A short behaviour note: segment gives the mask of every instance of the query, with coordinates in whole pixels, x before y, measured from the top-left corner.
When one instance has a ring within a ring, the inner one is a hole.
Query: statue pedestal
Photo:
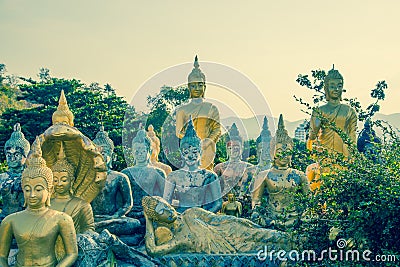
[[[267,267],[279,267],[282,262],[276,259],[272,261],[268,258],[264,260],[259,260],[256,254],[197,254],[193,253],[193,254],[186,253],[184,254],[172,254],[157,258],[163,265],[170,267],[195,267],[200,266],[204,267],[213,266],[225,267],[236,266]]]

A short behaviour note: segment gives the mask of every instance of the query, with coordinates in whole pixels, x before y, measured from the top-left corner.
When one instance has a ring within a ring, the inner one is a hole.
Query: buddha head
[[[132,141],[132,150],[135,163],[135,165],[145,165],[149,164],[150,157],[151,153],[151,142],[150,138],[146,135],[146,131],[140,127],[135,137]]]
[[[114,145],[113,141],[109,138],[108,133],[104,131],[104,126],[101,126],[99,131],[96,135],[95,139],[93,141],[96,145],[101,151],[101,153],[107,165],[107,169],[111,169],[112,165],[112,158],[114,149]]]
[[[174,222],[177,218],[177,213],[175,209],[165,200],[161,197],[157,196],[144,196],[142,199],[142,204],[144,213],[148,216],[148,218],[154,221],[159,222],[170,223]]]
[[[257,150],[257,155],[259,163],[262,163],[271,162],[270,147],[271,138],[271,133],[268,126],[268,121],[266,115],[264,118],[262,129],[260,134],[257,138],[256,140]]]
[[[30,208],[39,208],[45,206],[50,206],[50,200],[51,194],[53,190],[53,175],[51,169],[46,166],[46,161],[42,157],[42,152],[40,147],[38,138],[37,138],[32,147],[32,151],[27,161],[27,166],[22,173],[21,183],[24,194],[25,201],[24,206],[28,206]]]
[[[23,167],[30,149],[30,144],[25,138],[23,133],[21,132],[21,128],[19,123],[14,124],[14,131],[11,135],[10,139],[7,140],[5,144],[4,149],[6,155],[6,159],[8,166],[10,170],[19,169]]]
[[[151,156],[151,160],[154,161],[158,161],[158,156],[160,152],[160,139],[157,137],[155,131],[154,133],[154,129],[153,125],[149,125],[148,127],[147,136],[150,138],[151,142],[151,152],[152,150]]]
[[[277,131],[271,147],[271,152],[273,152],[274,160],[274,166],[278,168],[285,168],[289,166],[291,161],[291,152],[293,148],[294,144],[292,138],[289,137],[286,129],[285,128],[282,114],[280,114]]]
[[[236,198],[234,193],[231,192],[227,194],[228,200],[228,202],[232,203],[236,201]]]
[[[324,85],[325,97],[327,101],[332,100],[341,100],[341,98],[343,90],[343,77],[339,72],[339,71],[334,69],[334,65],[333,68],[329,70],[324,80]]]
[[[65,124],[70,126],[74,126],[74,117],[68,106],[68,104],[63,90],[62,89],[61,94],[59,100],[59,104],[56,111],[53,113],[52,117],[52,121],[53,125],[60,124]]]
[[[193,123],[191,115],[186,130],[184,137],[181,139],[180,144],[180,152],[185,164],[188,166],[193,166],[197,164],[199,164],[200,160],[201,152],[201,140],[198,136],[194,128]]]
[[[205,77],[204,73],[200,70],[197,55],[196,55],[194,63],[194,67],[188,77],[188,87],[190,95],[190,98],[204,98],[204,95],[206,87],[205,81]]]
[[[60,149],[56,163],[51,167],[53,173],[54,181],[54,190],[56,199],[59,196],[73,195],[72,185],[75,178],[75,169],[73,165],[67,160],[65,155],[62,142],[61,143]]]
[[[228,136],[226,146],[227,153],[230,159],[233,160],[240,160],[242,154],[243,148],[243,142],[242,138],[239,133],[239,132],[235,123],[233,123],[231,127],[228,131]]]

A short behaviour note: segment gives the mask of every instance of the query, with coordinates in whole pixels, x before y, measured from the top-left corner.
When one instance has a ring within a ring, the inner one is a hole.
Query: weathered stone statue
[[[218,215],[200,208],[191,208],[180,214],[167,202],[162,197],[143,197],[143,207],[146,220],[146,234],[145,239],[146,249],[149,255],[156,256],[160,256],[172,253],[199,253],[214,254],[237,253],[256,252],[265,246],[274,250],[284,249],[287,251],[292,250],[291,241],[285,233],[279,231],[261,228],[249,220],[226,215]]]
[[[271,156],[271,141],[272,139],[270,131],[268,125],[268,120],[266,116],[265,115],[263,122],[262,130],[256,140],[258,161],[257,168],[259,171],[263,171],[268,169],[271,167],[273,160]]]
[[[21,177],[25,164],[26,158],[29,152],[30,146],[29,142],[25,139],[24,135],[21,131],[20,123],[14,124],[14,131],[11,135],[10,139],[6,141],[4,148],[8,168],[8,172],[0,174],[0,194],[3,204],[0,208],[0,222],[6,216],[12,213],[23,210],[24,205],[23,192],[21,186]]]
[[[219,177],[221,186],[222,196],[225,196],[229,192],[233,192],[234,195],[243,195],[247,190],[247,188],[244,188],[248,179],[248,175],[247,168],[251,167],[254,165],[241,160],[243,149],[243,141],[240,135],[235,123],[234,122],[229,130],[226,145],[226,150],[229,157],[228,161],[221,163],[215,166],[214,171]]]
[[[150,161],[151,165],[152,165],[161,169],[165,172],[166,176],[167,175],[171,172],[172,172],[172,168],[168,165],[165,164],[161,162],[159,162],[158,156],[160,152],[160,139],[159,139],[154,131],[154,129],[153,125],[149,125],[148,129],[147,134],[151,141],[151,149],[152,153],[151,154]]]
[[[141,204],[142,197],[148,195],[163,196],[165,180],[166,176],[164,171],[159,168],[150,165],[151,146],[151,142],[150,138],[146,136],[146,132],[144,129],[140,129],[132,141],[132,148],[134,159],[134,166],[127,168],[121,171],[128,176],[132,187],[133,203],[133,207],[128,216],[136,218],[143,219],[143,210]]]
[[[190,116],[188,125],[184,136],[180,141],[180,151],[185,165],[180,169],[172,172],[168,175],[163,196],[170,203],[177,207],[178,211],[183,211],[191,207],[202,207],[210,211],[215,212],[219,211],[222,205],[220,184],[215,173],[206,169],[200,169],[201,142],[195,131],[191,117]]]
[[[357,119],[357,115],[354,109],[348,105],[341,103],[343,88],[343,76],[338,71],[333,68],[328,73],[324,80],[324,84],[325,96],[327,103],[315,109],[312,114],[310,123],[309,138],[307,142],[307,148],[311,150],[314,141],[318,138],[322,146],[330,152],[341,153],[348,158],[349,154],[347,145],[343,142],[342,138],[328,125],[333,122],[338,128],[348,135],[352,142],[356,142]]]
[[[304,194],[308,194],[310,190],[307,178],[303,172],[293,169],[289,167],[291,159],[290,151],[293,147],[293,140],[288,136],[287,131],[284,127],[283,117],[280,114],[276,135],[271,149],[274,153],[274,161],[271,169],[259,173],[255,180],[254,189],[252,196],[253,216],[254,221],[265,227],[273,227],[276,229],[284,230],[289,226],[293,225],[300,216],[299,212],[295,207],[291,207],[294,196],[290,193],[299,191]],[[265,189],[267,194],[264,204],[262,200]]]
[[[95,222],[95,228],[98,233],[107,228],[112,234],[119,236],[133,234],[141,224],[137,219],[130,218],[125,216],[131,209],[133,204],[131,187],[130,184],[129,179],[125,174],[112,170],[112,162],[114,147],[113,141],[108,137],[108,133],[104,131],[104,127],[102,125],[93,142],[100,148],[103,157],[107,165],[107,178],[106,183],[103,189],[95,199],[91,203],[93,210]]]
[[[364,128],[360,133],[357,142],[357,146],[358,150],[362,153],[368,158],[372,160],[377,163],[383,162],[382,161],[380,157],[380,150],[379,146],[382,142],[380,138],[378,137],[377,136],[373,128],[372,127],[370,119],[366,120],[364,124]]]
[[[197,56],[195,58],[194,67],[188,78],[188,87],[191,99],[189,103],[179,106],[176,111],[176,134],[180,139],[184,137],[190,115],[193,119],[194,127],[199,137],[202,141],[202,150],[203,152],[201,160],[201,168],[205,168],[209,170],[213,170],[213,164],[216,148],[216,144],[221,134],[221,129],[220,125],[219,112],[216,106],[211,103],[204,100],[204,94],[206,87],[205,80],[205,76],[199,68]]]
[[[261,132],[260,133],[256,140],[257,150],[257,157],[258,161],[257,165],[253,166],[247,168],[246,173],[246,177],[243,177],[242,188],[245,190],[244,193],[245,196],[251,195],[251,193],[254,189],[254,185],[255,179],[260,172],[270,169],[272,164],[272,160],[273,154],[271,157],[271,142],[272,138],[271,133],[268,126],[268,120],[265,115],[264,118]]]
[[[238,201],[236,201],[235,195],[232,193],[228,193],[228,200],[224,202],[223,202],[221,210],[222,215],[223,214],[230,215],[238,217],[241,217],[242,213],[242,204]]]
[[[28,159],[28,167],[22,172],[22,186],[24,193],[24,197],[27,208],[24,210],[7,216],[2,222],[0,228],[0,266],[8,267],[8,256],[10,249],[12,238],[15,237],[19,251],[16,257],[16,266],[45,266],[49,267],[58,266],[71,266],[76,261],[78,254],[78,250],[76,236],[73,222],[70,216],[65,213],[49,209],[51,193],[53,189],[53,178],[52,171],[46,165],[37,142],[36,146],[32,146],[33,151]],[[58,238],[60,239],[65,250],[65,256],[57,262],[55,251],[55,245]]]

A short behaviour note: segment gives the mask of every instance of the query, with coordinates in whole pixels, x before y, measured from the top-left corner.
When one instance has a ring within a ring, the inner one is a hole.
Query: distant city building
[[[306,142],[306,134],[307,134],[305,129],[308,122],[307,120],[304,120],[303,123],[302,123],[297,127],[295,131],[294,138],[295,138],[301,141]]]

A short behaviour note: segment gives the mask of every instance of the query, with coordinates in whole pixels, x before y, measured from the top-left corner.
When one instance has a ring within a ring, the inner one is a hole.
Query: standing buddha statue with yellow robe
[[[195,130],[202,142],[202,147],[201,168],[211,170],[213,170],[216,147],[216,144],[221,134],[221,128],[218,108],[210,102],[204,100],[204,95],[206,87],[205,74],[200,70],[197,55],[194,62],[194,67],[188,78],[188,87],[190,94],[190,102],[179,106],[176,111],[176,134],[179,139],[182,139],[185,134],[190,115],[192,117]]]
[[[343,131],[350,139],[354,144],[356,141],[357,119],[357,115],[354,109],[348,105],[341,103],[343,88],[343,76],[334,68],[329,71],[324,80],[324,86],[325,96],[327,103],[319,107],[315,108],[312,114],[310,122],[309,138],[307,142],[307,148],[312,151],[312,146],[317,138],[320,142],[321,146],[325,148],[330,152],[337,153],[342,153],[345,157],[349,157],[349,152],[347,146],[337,132],[329,126],[330,123],[334,123],[336,127]]]

